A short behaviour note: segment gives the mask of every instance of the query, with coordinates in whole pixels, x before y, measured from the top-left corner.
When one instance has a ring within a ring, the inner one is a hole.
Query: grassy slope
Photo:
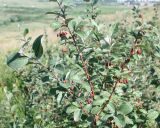
[[[38,34],[43,32],[44,28],[48,30],[49,31],[49,35],[53,36],[54,33],[49,29],[50,25],[50,23],[54,20],[52,15],[47,16],[46,17],[45,12],[54,10],[57,8],[54,2],[36,2],[36,0],[5,0],[7,2],[3,2],[4,0],[0,0],[0,30],[1,34],[2,32],[4,33],[0,35],[1,49],[5,52],[14,49],[18,46],[20,46],[16,44],[19,43],[19,39],[21,38],[21,34],[25,28],[29,28],[31,33],[34,37],[36,32]],[[102,10],[102,14],[113,14],[117,12],[117,11],[121,11],[126,10],[126,8],[119,6],[121,7],[105,6],[101,6],[100,9]],[[80,14],[81,12],[85,10],[85,7],[81,6],[77,6],[79,7],[73,7],[73,9],[69,11],[71,14],[76,15]],[[53,42],[52,37],[49,41]],[[15,22],[11,21],[13,20],[17,20]]]

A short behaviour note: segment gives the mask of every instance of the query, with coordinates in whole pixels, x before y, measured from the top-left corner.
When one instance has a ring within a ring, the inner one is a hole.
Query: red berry
[[[86,100],[87,104],[91,104],[92,102],[92,98],[91,100],[90,98]]]
[[[67,80],[64,80],[63,83],[67,83]]]
[[[140,47],[137,51],[137,54],[140,55],[142,54],[142,49]]]
[[[69,33],[67,32],[60,32],[60,33],[56,35],[58,36],[63,37],[67,37],[65,36]]]
[[[94,97],[94,91],[91,91],[91,92],[90,96],[93,97]]]
[[[126,84],[128,83],[128,79],[123,79],[123,83]]]
[[[65,36],[66,35],[65,32],[62,32],[62,36]]]
[[[134,55],[135,53],[134,49],[132,48],[130,51],[130,55]]]

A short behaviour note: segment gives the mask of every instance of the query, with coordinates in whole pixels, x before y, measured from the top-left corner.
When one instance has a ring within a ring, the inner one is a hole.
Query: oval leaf
[[[26,28],[23,33],[24,38],[29,32],[29,29],[27,28]]]
[[[82,113],[81,109],[76,109],[78,110],[74,111],[74,121],[76,122],[80,121]]]
[[[60,91],[57,98],[57,102],[59,106],[61,102],[63,97],[63,93],[61,92]]]
[[[68,114],[73,113],[76,109],[77,111],[77,107],[75,105],[71,105],[67,107],[66,112]]]
[[[12,69],[17,70],[20,68],[21,68],[27,64],[28,64],[28,60],[29,58],[25,56],[21,56],[20,53],[15,53],[11,55],[12,56],[7,57],[7,65],[12,68]]]
[[[120,105],[119,110],[120,112],[125,115],[130,114],[128,113],[132,112],[133,108],[131,104],[126,102],[124,102]]]
[[[114,117],[115,124],[120,128],[124,128],[126,124],[125,121],[125,119],[123,115],[117,115],[117,117]]]
[[[40,36],[36,38],[33,44],[32,48],[34,52],[36,58],[40,58],[43,54],[43,49],[42,45],[41,40],[43,36],[44,35],[40,35]]]
[[[148,113],[147,118],[151,120],[154,120],[159,116],[159,112],[156,111],[152,109],[148,111]]]
[[[68,26],[71,31],[75,31],[76,27],[76,21],[75,20],[71,20],[68,24]]]

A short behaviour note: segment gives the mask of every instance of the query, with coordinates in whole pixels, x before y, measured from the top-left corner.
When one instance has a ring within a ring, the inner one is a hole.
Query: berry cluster
[[[64,31],[60,31],[57,35],[57,37],[62,37],[60,38],[65,37],[66,37],[68,33],[69,32]]]
[[[142,49],[141,48],[137,48],[136,50],[132,48],[130,51],[130,55],[133,56],[135,54],[141,55],[142,53]]]
[[[143,103],[144,103],[141,98],[136,98],[134,102],[135,102],[134,105],[137,109],[139,109],[143,107]]]
[[[86,101],[87,104],[90,104],[94,101],[90,98],[88,98]]]
[[[128,79],[121,79],[120,78],[119,83],[128,84]]]

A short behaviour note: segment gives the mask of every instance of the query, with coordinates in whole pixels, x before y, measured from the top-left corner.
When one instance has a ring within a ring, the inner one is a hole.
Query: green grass
[[[100,9],[102,14],[113,14],[117,12],[129,11],[130,9],[130,8],[122,6],[118,6],[114,5],[116,6],[101,6]]]
[[[7,67],[9,66],[6,65],[6,58],[3,53],[0,53],[0,87],[4,86],[2,87],[8,86],[12,86],[13,82],[14,83],[16,78],[15,77],[11,69]]]

